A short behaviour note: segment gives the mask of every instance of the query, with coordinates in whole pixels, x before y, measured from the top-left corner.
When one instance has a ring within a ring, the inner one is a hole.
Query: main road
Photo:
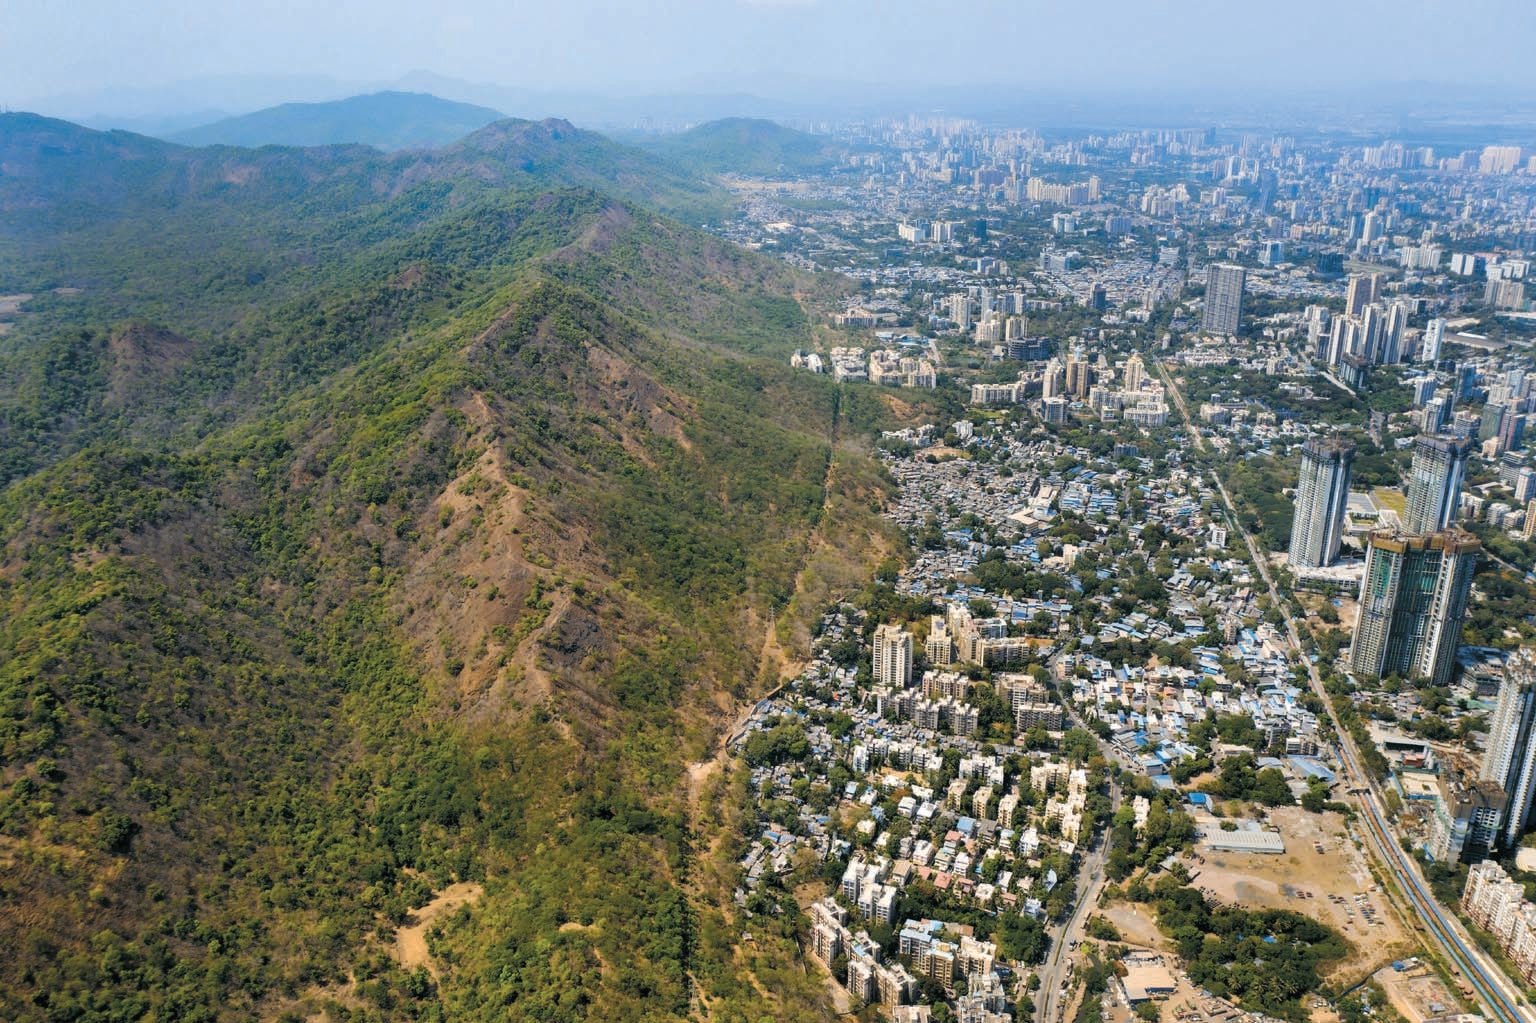
[[[1087,914],[1097,903],[1106,881],[1104,872],[1112,838],[1113,823],[1107,823],[1085,855],[1078,871],[1080,887],[1072,913],[1054,940],[1046,961],[1037,972],[1041,982],[1037,1016],[1038,1023],[1057,1023],[1065,1012],[1069,1001],[1061,990],[1065,981],[1071,947],[1076,940]],[[1117,781],[1110,779],[1110,822],[1120,807],[1121,793]],[[1076,727],[1087,729],[1068,696],[1063,698],[1063,706]],[[1119,755],[1111,750],[1109,755],[1119,761]]]
[[[1359,800],[1371,842],[1366,846],[1395,881],[1397,891],[1420,921],[1423,929],[1468,984],[1491,1018],[1506,1023],[1536,1023],[1536,1014],[1524,1003],[1522,991],[1468,936],[1454,915],[1442,912],[1415,862],[1403,853],[1381,808],[1385,804],[1378,787],[1366,772],[1352,736],[1338,720],[1316,664],[1306,655],[1294,617],[1274,582],[1267,562],[1253,537],[1243,525],[1220,475],[1212,472],[1230,526],[1243,541],[1275,607],[1280,610],[1290,644],[1307,671],[1311,686],[1322,702],[1338,738],[1347,787]],[[1155,365],[1185,424],[1202,453],[1209,450],[1204,437],[1190,417],[1185,401],[1162,360]],[[1391,899],[1395,892],[1389,887],[1386,893]]]

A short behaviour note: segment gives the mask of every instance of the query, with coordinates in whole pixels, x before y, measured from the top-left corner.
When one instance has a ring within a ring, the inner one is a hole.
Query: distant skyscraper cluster
[[[1406,358],[1405,339],[1411,304],[1405,298],[1387,302],[1383,290],[1384,277],[1378,273],[1350,277],[1343,313],[1331,317],[1320,306],[1309,322],[1309,338],[1314,356],[1337,370],[1347,386],[1356,387],[1363,385],[1365,372],[1372,366],[1398,364]],[[1433,342],[1436,359],[1440,342],[1438,334]]]

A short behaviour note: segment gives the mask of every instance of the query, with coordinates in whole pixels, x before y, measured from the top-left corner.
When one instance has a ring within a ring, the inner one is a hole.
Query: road
[[[1417,916],[1426,933],[1458,972],[1469,982],[1490,1018],[1508,1023],[1536,1023],[1536,1014],[1523,1004],[1523,995],[1502,970],[1469,938],[1455,916],[1441,911],[1415,862],[1403,853],[1381,809],[1385,801],[1375,783],[1364,770],[1353,737],[1338,720],[1315,663],[1305,654],[1294,617],[1275,584],[1266,561],[1251,534],[1241,524],[1234,505],[1219,475],[1213,474],[1231,529],[1241,536],[1268,591],[1273,605],[1281,610],[1289,643],[1305,665],[1312,689],[1318,695],[1337,734],[1348,791],[1360,801],[1371,842],[1366,845],[1374,860],[1396,880],[1397,893],[1388,888],[1385,894],[1402,910],[1402,899],[1406,899],[1411,913],[1404,912],[1405,920]],[[1202,452],[1210,450],[1191,419],[1182,396],[1161,360],[1155,364],[1185,423]]]
[[[1330,372],[1325,371],[1321,374],[1333,384],[1346,392],[1352,397],[1358,397],[1357,393]]]
[[[1069,954],[1071,944],[1080,937],[1082,925],[1091,909],[1096,906],[1106,881],[1104,872],[1112,836],[1111,826],[1107,824],[1084,857],[1078,871],[1079,890],[1072,914],[1054,940],[1046,961],[1037,972],[1041,982],[1037,1010],[1037,1023],[1056,1023],[1065,1012],[1069,998],[1063,997],[1061,990],[1069,960],[1074,959]],[[1110,780],[1111,820],[1120,807],[1121,793],[1117,782]],[[1087,728],[1068,697],[1063,699],[1066,712],[1077,727]],[[1118,755],[1111,749],[1107,754],[1118,761]]]
[[[1536,573],[1529,569],[1521,568],[1501,558],[1486,547],[1484,547],[1481,554],[1508,570],[1522,576],[1529,581],[1536,582]]]
[[[1041,980],[1037,1019],[1042,1023],[1056,1023],[1064,1012],[1070,999],[1061,990],[1068,962],[1077,957],[1069,955],[1071,945],[1078,937],[1082,924],[1091,908],[1096,905],[1105,882],[1104,870],[1109,844],[1109,831],[1107,828],[1094,849],[1086,855],[1079,871],[1079,880],[1082,885],[1073,912],[1053,943],[1046,962],[1037,972]]]

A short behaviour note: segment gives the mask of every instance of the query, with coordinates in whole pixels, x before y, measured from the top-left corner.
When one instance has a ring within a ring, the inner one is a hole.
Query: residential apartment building
[[[909,687],[912,681],[913,639],[911,634],[899,626],[892,624],[884,624],[877,627],[874,635],[872,672],[876,683],[893,689],[901,689]]]
[[[1207,281],[1201,330],[1221,334],[1235,334],[1239,329],[1247,270],[1239,266],[1224,264],[1212,264],[1207,271]]]
[[[1433,686],[1449,683],[1473,574],[1482,544],[1465,531],[1451,529],[1422,536],[1403,535],[1390,530],[1379,530],[1367,535],[1365,568],[1359,595],[1359,608],[1350,653],[1350,669],[1358,674],[1429,680]]]
[[[1354,442],[1336,436],[1327,438],[1313,437],[1303,444],[1289,552],[1289,563],[1292,567],[1313,568],[1325,567],[1337,558],[1340,549],[1355,449]]]
[[[1490,723],[1481,778],[1501,786],[1507,795],[1507,808],[1500,826],[1497,846],[1513,849],[1527,828],[1536,791],[1536,654],[1527,647],[1515,652],[1506,663],[1497,703]]]
[[[1446,529],[1457,517],[1466,467],[1473,445],[1470,440],[1444,437],[1420,437],[1415,443],[1405,511],[1402,517],[1404,531],[1413,534],[1427,534]]]

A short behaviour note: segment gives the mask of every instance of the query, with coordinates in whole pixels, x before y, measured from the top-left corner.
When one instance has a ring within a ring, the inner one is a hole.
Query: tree
[[[1075,762],[1084,763],[1100,752],[1097,738],[1090,731],[1075,727],[1064,733],[1061,744],[1061,751],[1069,759]]]
[[[1276,768],[1267,768],[1256,772],[1251,797],[1267,806],[1278,806],[1293,805],[1295,800],[1282,772]]]
[[[1050,946],[1050,939],[1043,924],[1031,916],[1007,912],[1000,919],[993,936],[998,944],[999,952],[1006,958],[1018,960],[1031,965],[1043,962]]]
[[[1121,940],[1121,935],[1116,926],[1105,917],[1096,914],[1090,917],[1085,927],[1085,932],[1088,936],[1099,940],[1112,942]]]

